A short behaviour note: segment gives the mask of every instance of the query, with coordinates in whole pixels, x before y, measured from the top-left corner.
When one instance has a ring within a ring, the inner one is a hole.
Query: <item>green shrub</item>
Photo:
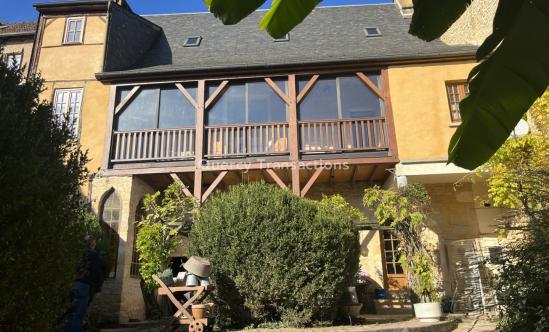
[[[163,191],[145,195],[143,202],[145,215],[143,220],[138,221],[137,226],[139,229],[136,242],[136,248],[139,254],[140,270],[140,274],[143,279],[146,288],[149,293],[158,286],[152,278],[154,274],[158,275],[168,267],[171,260],[171,255],[177,246],[177,241],[176,236],[179,234],[188,234],[191,226],[196,205],[194,198],[187,197],[178,183],[174,182]]]
[[[83,238],[85,234],[83,205],[79,187],[87,177],[84,166],[88,158],[79,149],[78,139],[70,133],[70,126],[58,124],[53,115],[51,104],[39,101],[38,97],[43,88],[42,81],[39,77],[31,76],[25,79],[21,71],[10,69],[0,60],[0,260],[0,331],[52,331],[69,304],[67,300],[75,274],[75,269],[83,250]]]
[[[355,216],[348,205],[342,204],[341,199],[325,198],[322,203],[300,198],[287,191],[262,183],[233,186],[228,192],[215,195],[203,206],[190,234],[190,254],[208,257],[213,264],[212,279],[216,286],[216,295],[221,304],[221,318],[229,318],[225,323],[255,324],[277,321],[294,326],[305,325],[317,320],[330,320],[341,291],[348,281],[352,279],[358,268],[359,244],[352,220]],[[334,203],[338,203],[338,208],[334,208]]]

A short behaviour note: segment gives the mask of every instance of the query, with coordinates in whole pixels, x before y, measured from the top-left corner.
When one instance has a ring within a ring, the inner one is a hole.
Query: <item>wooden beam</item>
[[[318,167],[320,168],[317,168],[304,187],[301,191],[301,197],[304,197],[308,191],[312,186],[315,182],[316,180],[324,169],[323,167]]]
[[[287,95],[277,86],[271,78],[267,77],[264,78],[266,82],[279,97],[287,104],[289,104],[289,100]]]
[[[117,87],[113,84],[110,89],[110,97],[108,109],[107,121],[106,125],[104,145],[103,158],[101,165],[101,171],[103,172],[109,169],[110,164],[111,150],[113,131],[114,111],[115,107],[116,91]],[[93,172],[94,170],[90,170]]]
[[[194,191],[194,195],[198,202],[201,203],[202,195],[202,169],[204,134],[204,124],[205,102],[205,80],[199,80],[197,87],[197,98],[196,103],[198,107],[196,108],[195,151],[195,156],[194,185],[193,187]]]
[[[115,111],[115,115],[119,113],[135,96],[138,91],[140,90],[141,86],[138,85],[133,87],[125,98],[116,106]]]
[[[370,184],[373,183],[373,180],[377,171],[379,167],[379,165],[375,165],[373,168],[373,169],[367,180]]]
[[[181,83],[175,83],[176,86],[183,95],[192,105],[195,109],[198,108],[198,105],[194,99],[187,90]]]
[[[170,173],[171,178],[177,183],[180,185],[184,193],[187,197],[193,197],[193,194],[189,191],[187,187],[181,179],[176,173]]]
[[[358,171],[359,165],[355,165],[353,168],[351,180],[351,183],[353,186],[356,182],[356,177],[358,173]]]
[[[287,189],[287,187],[286,185],[276,173],[274,170],[270,169],[266,169],[266,171],[276,183],[277,183],[279,187],[283,189]]]
[[[216,99],[220,97],[220,96],[227,86],[228,86],[229,82],[228,80],[224,80],[211,96],[210,95],[208,99],[205,103],[204,109],[207,110],[212,103],[216,101]]]
[[[312,77],[307,83],[297,97],[297,104],[299,104],[305,96],[309,93],[311,89],[319,78],[319,76],[320,75],[316,74],[312,76]]]
[[[383,89],[385,95],[384,106],[385,116],[385,120],[386,124],[389,149],[392,156],[396,159],[398,159],[398,148],[397,144],[395,127],[392,109],[392,105],[390,95],[390,87],[389,83],[388,70],[385,68],[381,70],[381,74]]]
[[[201,202],[203,203],[213,191],[226,175],[229,172],[227,171],[221,171],[216,178],[205,192],[202,197]]]
[[[383,100],[385,100],[385,96],[383,94],[379,89],[364,73],[360,72],[356,72],[356,74],[361,81],[367,85],[370,90],[380,98]]]
[[[288,120],[290,161],[292,176],[292,190],[295,195],[300,196],[299,162],[299,146],[298,131],[297,112],[297,108],[296,77],[294,74],[288,75],[288,88],[289,110]]]

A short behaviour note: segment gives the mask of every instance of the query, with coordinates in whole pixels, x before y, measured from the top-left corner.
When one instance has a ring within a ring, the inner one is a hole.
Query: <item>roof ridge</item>
[[[390,0],[386,0],[392,2],[372,3],[358,4],[340,5],[336,5],[318,6],[313,10],[323,9],[338,8],[355,7],[378,6],[394,5],[395,3]],[[212,14],[206,10],[202,12],[187,12],[171,13],[149,14],[137,14],[144,17],[161,16],[189,15]],[[268,9],[256,9],[253,13],[258,12],[262,12],[270,10]]]

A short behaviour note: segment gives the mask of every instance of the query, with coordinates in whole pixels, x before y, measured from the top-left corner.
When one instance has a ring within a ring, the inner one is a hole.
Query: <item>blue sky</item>
[[[207,11],[202,0],[129,0],[128,2],[134,11],[140,14],[175,13],[188,12],[202,12]],[[10,23],[12,22],[36,20],[37,16],[36,12],[32,6],[33,3],[42,2],[48,2],[52,0],[0,0],[0,22],[5,22]],[[323,6],[346,5],[357,4],[382,3],[392,2],[392,0],[324,0],[321,4]],[[272,2],[269,0],[268,3]]]

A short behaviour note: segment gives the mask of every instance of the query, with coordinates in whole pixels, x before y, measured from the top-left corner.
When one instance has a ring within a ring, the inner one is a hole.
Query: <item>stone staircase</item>
[[[376,299],[375,302],[376,314],[385,315],[400,315],[413,314],[413,307],[408,295],[408,291],[404,290],[394,290],[392,291],[387,291],[386,299]]]

